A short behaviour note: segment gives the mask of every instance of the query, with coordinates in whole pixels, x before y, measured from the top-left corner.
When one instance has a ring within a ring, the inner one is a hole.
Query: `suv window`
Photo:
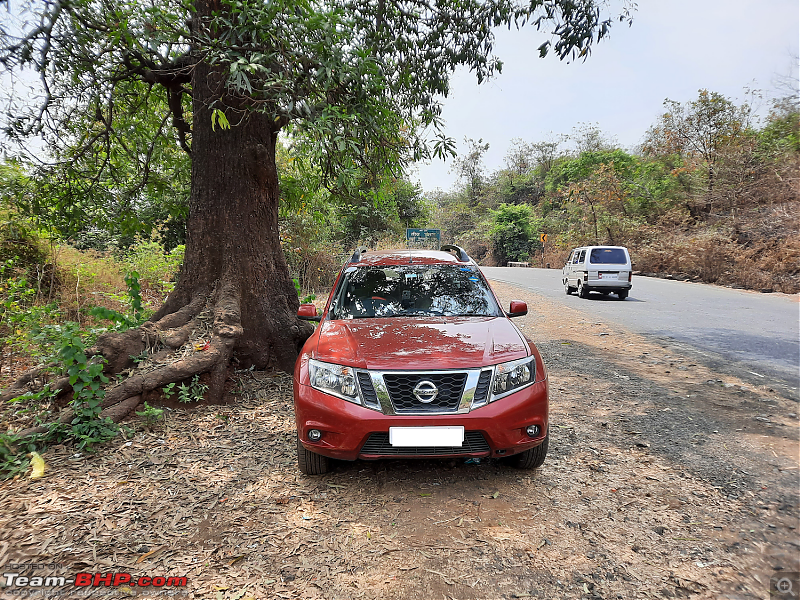
[[[590,263],[595,264],[627,264],[627,258],[624,250],[620,248],[595,248],[591,250],[590,257]]]
[[[586,255],[586,251],[585,249],[580,252],[580,254],[579,258],[577,262],[577,263],[582,264],[583,264]]]
[[[344,273],[331,309],[331,318],[338,319],[381,317],[438,315],[453,316],[499,316],[503,314],[476,266],[436,265],[400,265],[388,267],[349,267]]]
[[[580,259],[580,251],[576,250],[575,249],[574,254],[573,264],[578,264]]]

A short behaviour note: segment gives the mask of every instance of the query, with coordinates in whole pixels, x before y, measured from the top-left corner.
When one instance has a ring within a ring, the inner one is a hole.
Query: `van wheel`
[[[621,300],[625,300],[628,296],[628,291],[626,290],[622,290],[618,292],[617,291],[618,298]]]
[[[538,446],[502,460],[509,465],[521,469],[535,469],[540,467],[544,462],[548,451],[549,441],[549,431],[543,442]]]
[[[585,299],[589,297],[589,290],[584,286],[583,282],[579,280],[577,289],[578,295],[581,298]]]
[[[568,280],[567,280],[564,285],[565,285],[565,292],[568,296],[572,294],[577,290],[569,285]]]
[[[318,454],[308,450],[303,446],[298,436],[297,439],[297,454],[299,470],[304,474],[309,475],[320,475],[329,472],[331,462],[329,458]]]

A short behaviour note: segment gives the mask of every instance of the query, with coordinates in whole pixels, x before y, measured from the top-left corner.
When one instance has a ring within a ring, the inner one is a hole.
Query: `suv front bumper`
[[[490,456],[495,457],[509,456],[539,445],[544,441],[548,430],[548,380],[544,379],[526,388],[466,413],[429,415],[389,415],[351,403],[295,381],[294,390],[295,414],[298,434],[302,443],[308,450],[327,457],[344,460],[392,458],[457,456],[474,457]],[[389,448],[379,435],[373,438],[373,434],[388,434],[390,427],[418,427],[423,426],[464,426],[468,439],[461,448]],[[316,442],[308,441],[308,432],[312,428],[322,432],[322,437]],[[540,427],[538,436],[532,439],[525,431],[531,424]],[[485,444],[479,444],[478,432],[485,440]]]

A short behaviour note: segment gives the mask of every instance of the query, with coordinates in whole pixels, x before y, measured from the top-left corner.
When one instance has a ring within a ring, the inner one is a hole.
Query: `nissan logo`
[[[428,380],[423,380],[416,385],[412,392],[417,399],[422,403],[431,403],[437,396],[439,391],[435,384]]]

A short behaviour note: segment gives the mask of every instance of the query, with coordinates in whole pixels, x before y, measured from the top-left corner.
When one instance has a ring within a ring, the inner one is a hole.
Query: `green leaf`
[[[212,130],[216,130],[215,129],[217,122],[222,130],[226,129],[230,129],[230,124],[225,114],[222,110],[216,108],[212,110],[211,123],[212,121]]]

